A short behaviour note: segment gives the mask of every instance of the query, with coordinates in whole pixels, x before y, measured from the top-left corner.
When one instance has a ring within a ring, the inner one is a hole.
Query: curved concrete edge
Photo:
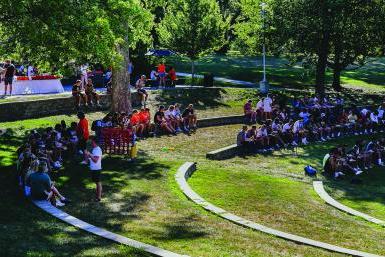
[[[61,220],[66,223],[76,227],[85,231],[96,235],[116,242],[122,244],[135,248],[139,249],[157,256],[168,257],[189,257],[186,255],[181,255],[150,245],[119,235],[100,228],[85,222],[62,211],[53,206],[47,201],[32,201],[35,205],[51,215]]]
[[[175,176],[176,181],[182,191],[188,198],[208,211],[213,213],[238,225],[249,228],[281,238],[298,243],[312,246],[326,250],[334,252],[346,254],[354,256],[369,257],[380,256],[373,254],[349,249],[314,240],[291,234],[270,228],[248,220],[244,219],[214,205],[208,202],[201,197],[195,192],[191,188],[187,182],[187,180],[192,174],[196,169],[196,164],[191,162],[187,162],[180,167],[177,172]]]
[[[383,226],[385,226],[385,221],[381,220],[355,210],[340,203],[331,197],[325,190],[322,181],[313,181],[313,187],[316,192],[319,196],[322,199],[328,204],[334,207],[335,208],[352,215],[355,216],[360,217],[370,222]]]

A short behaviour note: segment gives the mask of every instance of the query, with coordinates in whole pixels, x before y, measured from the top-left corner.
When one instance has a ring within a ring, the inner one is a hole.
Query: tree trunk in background
[[[335,50],[333,75],[333,79],[332,86],[334,90],[339,92],[342,90],[340,78],[341,76],[342,67],[341,60],[342,51],[341,47],[340,42],[336,42],[335,45]]]
[[[191,60],[192,64],[191,62],[191,76],[192,74],[191,78],[192,78],[191,82],[191,86],[194,86],[195,84],[195,65],[194,60]]]
[[[325,93],[325,75],[327,64],[327,60],[329,49],[329,32],[325,32],[324,31],[322,40],[319,49],[317,56],[318,54],[318,59],[316,67],[316,93],[321,95],[322,97]]]
[[[341,74],[341,70],[340,66],[336,66],[334,70],[333,71],[333,81],[332,86],[334,90],[340,92],[342,89],[340,81]]]
[[[129,61],[129,48],[123,48],[122,46],[118,46],[117,49],[123,58],[121,65],[116,68],[113,72],[112,81],[112,102],[111,107],[112,111],[117,112],[123,112],[127,113],[131,112],[132,108],[131,101],[131,93],[129,89],[129,84],[130,78],[127,69]]]

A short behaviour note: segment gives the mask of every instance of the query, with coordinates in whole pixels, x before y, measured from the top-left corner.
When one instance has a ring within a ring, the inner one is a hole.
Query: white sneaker
[[[330,136],[327,136],[326,139],[329,140],[331,139]]]
[[[78,150],[80,151],[78,152],[81,156],[82,155],[84,154],[82,150]]]
[[[341,135],[341,133],[339,131],[337,134],[337,137],[340,137]]]
[[[298,146],[298,145],[294,140],[292,143],[293,146]]]
[[[62,166],[60,162],[58,161],[57,161],[53,164],[54,168],[60,169]]]
[[[87,165],[88,163],[88,162],[84,160],[79,164],[83,165]]]
[[[326,141],[326,139],[322,137],[321,136],[321,141],[324,142]]]
[[[355,135],[357,135],[355,136],[359,135],[356,131],[354,134]]]
[[[56,206],[61,207],[66,205],[57,199],[56,200]]]
[[[355,175],[359,175],[363,173],[363,171],[359,169],[357,169],[355,173]]]

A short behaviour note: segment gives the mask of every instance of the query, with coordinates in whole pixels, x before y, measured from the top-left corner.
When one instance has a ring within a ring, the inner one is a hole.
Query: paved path
[[[215,214],[236,224],[275,236],[291,241],[316,247],[331,251],[350,255],[354,256],[369,257],[380,256],[373,254],[359,251],[345,248],[314,240],[291,234],[270,228],[248,220],[244,219],[214,205],[208,202],[201,197],[195,192],[191,188],[187,182],[187,180],[195,170],[195,163],[187,162],[179,168],[175,178],[180,188],[187,197],[191,200],[205,209]]]
[[[116,234],[92,225],[76,218],[60,210],[53,206],[47,201],[34,201],[34,204],[46,212],[59,219],[69,224],[88,232],[116,242],[122,244],[135,248],[137,248],[144,251],[158,256],[167,257],[188,257],[185,255],[181,255],[156,247]]]
[[[355,210],[340,203],[331,197],[325,190],[322,181],[314,181],[313,184],[314,189],[319,196],[327,203],[332,206],[342,211],[352,215],[355,216],[360,217],[366,220],[379,225],[384,226],[385,226],[385,221],[381,220]]]
[[[245,81],[229,79],[221,77],[214,77],[214,80],[217,81],[225,83],[229,83],[235,85],[241,85],[247,87],[256,87],[258,86],[254,83]],[[191,75],[190,73],[186,73],[178,72],[176,73],[178,76],[185,77],[191,77]],[[203,75],[195,75],[196,78],[203,78]]]

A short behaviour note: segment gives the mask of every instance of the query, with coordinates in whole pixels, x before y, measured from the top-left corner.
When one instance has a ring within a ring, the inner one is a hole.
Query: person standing
[[[77,116],[79,120],[77,127],[77,134],[79,142],[78,141],[79,152],[80,154],[84,154],[86,149],[86,145],[87,141],[89,138],[89,132],[88,121],[86,118],[84,113],[82,112],[78,112]],[[88,163],[87,160],[86,155],[84,155],[85,159],[86,160],[83,160],[82,164],[86,164]]]
[[[170,69],[168,73],[168,75],[171,81],[171,86],[174,87],[176,86],[177,75],[176,74],[175,68],[171,67],[170,68]]]
[[[129,84],[131,85],[133,70],[134,70],[134,66],[131,61],[131,59],[128,63],[127,71],[129,75],[129,80],[130,78]]]
[[[88,64],[82,64],[80,68],[81,76],[81,85],[83,90],[84,90],[87,83],[88,77],[88,68],[89,68]]]
[[[10,60],[6,60],[5,67],[4,65],[5,71],[4,82],[5,86],[4,95],[5,97],[7,93],[8,84],[9,86],[9,91],[10,97],[12,94],[12,89],[13,79],[16,72],[15,66],[12,64]]]
[[[159,78],[159,87],[162,87],[162,84],[165,88],[166,86],[166,65],[163,63],[165,62],[161,62],[158,66],[158,70],[157,70]]]
[[[99,202],[101,201],[102,193],[101,173],[102,169],[102,150],[97,144],[95,137],[90,137],[90,139],[92,147],[92,151],[90,152],[86,150],[85,153],[86,157],[89,162],[89,166],[91,174],[91,177],[93,181],[96,185],[96,201]]]
[[[30,80],[31,78],[31,77],[35,75],[34,72],[34,68],[32,64],[29,64],[27,68],[27,75],[29,78]]]

